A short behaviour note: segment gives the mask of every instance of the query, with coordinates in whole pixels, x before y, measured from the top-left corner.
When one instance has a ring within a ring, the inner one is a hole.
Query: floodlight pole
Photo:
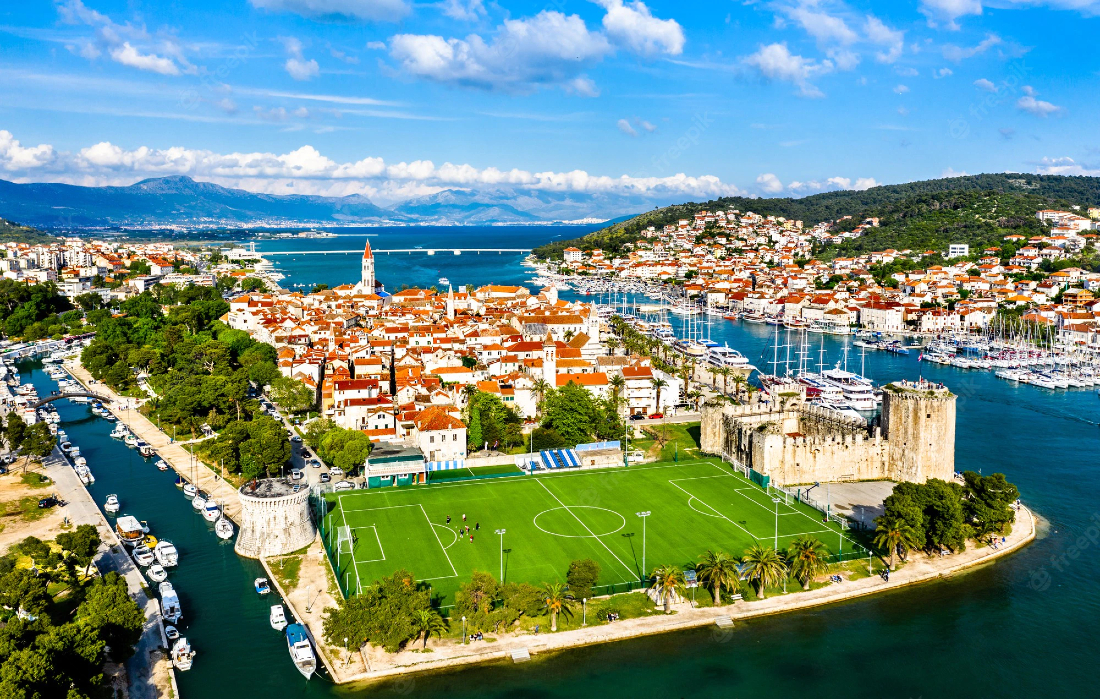
[[[778,498],[772,498],[773,503],[775,503],[775,534],[774,547],[778,552],[778,505],[780,501]]]
[[[503,536],[506,532],[506,529],[498,529],[494,531],[499,535],[500,539],[500,581],[503,585],[504,580],[503,569]]]
[[[639,517],[643,519],[643,552],[642,571],[643,581],[647,578],[646,571],[647,571],[646,564],[646,518],[651,515],[651,511],[643,511],[635,513]]]
[[[467,644],[466,627],[466,620],[467,620],[466,616],[462,616],[463,630],[463,645]]]

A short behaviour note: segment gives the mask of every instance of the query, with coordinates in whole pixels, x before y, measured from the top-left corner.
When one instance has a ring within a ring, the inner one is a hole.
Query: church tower
[[[556,378],[557,380],[557,347],[549,332],[548,332],[543,342],[543,351],[542,364],[543,378],[551,388],[557,388]]]
[[[375,276],[374,259],[369,240],[365,244],[365,249],[362,260],[361,275],[361,281],[359,285],[359,290],[363,293],[373,294],[375,290]]]

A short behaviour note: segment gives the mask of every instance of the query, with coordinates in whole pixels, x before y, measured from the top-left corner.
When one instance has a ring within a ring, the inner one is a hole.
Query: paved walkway
[[[96,526],[105,545],[95,559],[95,565],[103,573],[115,571],[124,577],[131,596],[144,611],[146,619],[143,632],[133,656],[126,664],[129,681],[128,691],[130,699],[158,699],[162,697],[178,697],[173,672],[169,665],[164,650],[168,644],[164,635],[159,602],[146,596],[142,586],[147,584],[141,572],[133,562],[113,530],[72,468],[56,448],[52,455],[43,461],[43,471],[54,481],[58,496],[66,502],[65,515],[74,526],[89,524]]]
[[[95,390],[109,398],[110,402],[107,406],[116,417],[122,422],[138,437],[153,447],[160,458],[164,459],[178,474],[212,497],[222,508],[224,514],[240,526],[240,503],[235,487],[221,478],[205,463],[195,458],[178,442],[174,442],[135,408],[137,400],[126,397],[120,397],[104,384],[96,383]],[[91,386],[91,378],[87,371],[77,363],[67,362],[63,367],[87,388]]]
[[[526,650],[532,653],[549,652],[599,643],[611,642],[672,631],[715,625],[718,617],[728,617],[733,621],[803,609],[838,602],[937,579],[957,573],[971,567],[991,562],[1024,546],[1035,538],[1035,518],[1029,510],[1021,507],[1013,532],[998,550],[985,546],[975,548],[973,542],[968,542],[969,550],[959,554],[931,557],[915,553],[907,564],[892,574],[888,583],[876,576],[829,585],[812,591],[773,595],[764,600],[736,603],[728,606],[693,609],[687,604],[674,605],[675,614],[624,620],[608,624],[548,634],[533,635],[499,634],[495,643],[476,642],[465,646],[452,640],[428,642],[433,652],[427,656],[409,649],[390,655],[379,649],[364,649],[369,656],[371,671],[351,677],[340,677],[341,682],[378,680],[408,673],[439,669],[508,658],[514,650]]]

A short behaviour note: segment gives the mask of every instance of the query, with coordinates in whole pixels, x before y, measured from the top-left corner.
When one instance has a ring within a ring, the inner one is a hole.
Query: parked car
[[[334,477],[341,477],[344,475],[344,471],[340,468],[334,466],[329,469],[329,474]]]
[[[59,502],[57,498],[53,496],[49,496],[38,501],[38,506],[40,509],[44,509],[53,507],[59,504]]]
[[[321,464],[319,460],[315,459],[311,459],[307,461],[307,465],[311,466],[314,468],[320,468]]]
[[[334,491],[340,491],[351,490],[355,488],[354,482],[346,480],[338,481],[334,486]]]
[[[302,440],[301,436],[296,434],[292,434],[289,439],[293,442],[298,443],[302,442]]]
[[[291,472],[291,476],[293,480],[302,480],[305,476],[305,471],[298,469],[296,469]]]
[[[319,476],[320,482],[325,483],[332,481],[330,476],[327,472],[322,472]]]
[[[650,415],[649,414],[649,419],[660,419],[664,418],[664,417],[663,413],[657,412],[659,413],[654,413]]]
[[[634,421],[646,419],[645,415],[640,413],[638,413],[630,416],[630,420]]]

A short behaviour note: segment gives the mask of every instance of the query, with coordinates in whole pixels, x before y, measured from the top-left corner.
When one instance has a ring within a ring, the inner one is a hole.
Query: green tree
[[[572,617],[573,596],[559,583],[546,583],[542,592],[543,601],[542,611],[551,615],[551,632],[557,632],[557,620],[560,613],[567,617]]]
[[[426,586],[417,584],[411,573],[402,569],[363,588],[363,592],[341,601],[338,607],[326,610],[323,625],[324,637],[331,646],[341,647],[345,637],[350,639],[357,648],[365,644],[384,647],[388,652],[397,652],[404,644],[417,638],[422,632],[418,629],[417,618],[419,611],[431,609],[430,592]]]
[[[470,423],[467,429],[467,435],[468,447],[472,450],[477,451],[482,449],[483,445],[483,436],[481,422],[481,412],[475,409],[471,414]]]
[[[904,520],[881,516],[875,519],[876,526],[874,544],[881,549],[889,552],[889,570],[896,570],[896,558],[899,550],[907,550],[918,546],[919,542],[914,528]]]
[[[700,582],[711,588],[715,606],[720,605],[720,596],[722,588],[735,589],[738,584],[740,573],[737,560],[729,554],[723,551],[708,550],[704,553],[696,567],[697,575]]]
[[[669,614],[671,610],[671,603],[674,596],[684,596],[686,592],[686,583],[684,573],[678,566],[664,565],[658,567],[653,571],[651,589],[655,591],[663,604],[665,614]]]
[[[745,574],[749,580],[755,583],[758,597],[764,600],[766,588],[777,585],[787,576],[787,567],[781,555],[774,549],[756,544],[747,549],[742,559]]]
[[[598,583],[600,572],[600,564],[590,559],[572,560],[566,575],[566,581],[569,591],[575,599],[591,599],[593,595],[593,587]]]
[[[591,441],[597,416],[596,408],[589,392],[571,381],[568,384],[549,394],[544,411],[543,426],[553,428],[570,446]]]
[[[662,389],[667,387],[668,383],[664,379],[658,378],[653,378],[650,382],[652,387],[656,390],[655,403],[655,411],[661,411],[661,395]]]
[[[426,648],[429,638],[434,635],[440,638],[446,630],[447,625],[444,619],[433,609],[417,609],[413,616],[413,626],[423,640],[423,648]]]
[[[810,584],[815,577],[824,573],[828,570],[828,550],[822,542],[813,536],[806,534],[798,537],[791,543],[787,550],[787,560],[791,574],[800,582],[804,590],[808,590]]]
[[[115,660],[124,660],[132,654],[133,646],[139,641],[145,622],[145,615],[135,601],[130,598],[125,579],[114,572],[109,572],[105,575],[95,579],[86,590],[84,599],[77,611],[77,621],[97,629],[99,637],[111,648]]]
[[[97,529],[94,525],[86,524],[81,524],[74,531],[61,533],[56,538],[56,542],[61,546],[62,550],[71,554],[79,564],[85,568],[85,575],[89,574],[88,570],[102,542]]]
[[[269,391],[272,398],[275,402],[290,412],[301,413],[313,408],[316,402],[316,396],[315,391],[300,381],[286,377],[280,376],[272,381]]]
[[[1007,481],[1003,473],[995,473],[989,476],[982,476],[972,471],[962,473],[965,484],[964,511],[967,520],[979,535],[995,532],[1000,533],[1015,520],[1015,510],[1011,507],[1019,497],[1019,492],[1015,485]]]

